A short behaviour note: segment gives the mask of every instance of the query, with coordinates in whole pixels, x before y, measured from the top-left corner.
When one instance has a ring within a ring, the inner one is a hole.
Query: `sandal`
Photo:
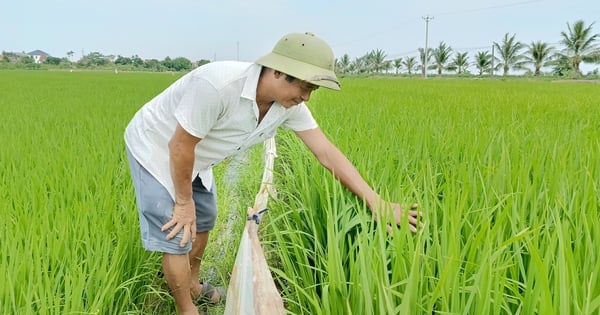
[[[202,303],[213,304],[218,304],[226,300],[226,289],[223,287],[215,287],[208,283],[204,282],[199,282],[202,287],[200,296],[197,301]],[[212,300],[212,299],[216,292],[218,296],[217,302]]]

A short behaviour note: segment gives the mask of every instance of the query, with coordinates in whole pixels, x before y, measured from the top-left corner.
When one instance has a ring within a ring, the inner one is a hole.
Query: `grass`
[[[290,314],[598,314],[600,310],[599,218],[600,138],[600,93],[596,85],[529,81],[344,79],[342,92],[317,91],[309,104],[321,126],[375,188],[388,199],[404,203],[418,202],[426,215],[426,228],[416,235],[401,227],[390,234],[373,222],[367,208],[325,172],[293,134],[282,130],[277,138],[276,185],[278,192],[261,227],[267,253]],[[0,219],[3,223],[0,239],[0,314],[172,314],[174,305],[157,273],[160,268],[160,256],[142,250],[134,201],[122,140],[124,127],[139,107],[178,77],[169,74],[34,72],[3,72],[1,76],[0,116],[5,118],[0,126]],[[236,185],[219,185],[220,216],[202,265],[201,277],[215,283],[227,283],[247,207],[252,205],[262,173],[259,148],[251,152]],[[230,181],[226,164],[217,169],[218,183]],[[204,308],[207,314],[222,314],[223,306]]]

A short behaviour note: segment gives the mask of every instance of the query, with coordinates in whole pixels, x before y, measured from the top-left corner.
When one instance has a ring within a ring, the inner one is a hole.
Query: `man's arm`
[[[400,224],[403,217],[403,210],[399,204],[384,201],[366,182],[351,162],[346,157],[323,133],[319,128],[295,132],[324,167],[334,174],[335,177],[348,189],[356,195],[364,200],[377,220],[377,210],[380,208],[385,211],[392,209],[396,224]],[[408,218],[411,230],[416,231],[416,227],[419,225],[418,218],[422,214],[415,210],[417,205],[413,205],[408,213]]]
[[[167,236],[168,239],[175,237],[182,228],[184,232],[180,245],[183,248],[187,242],[195,237],[196,231],[195,206],[192,194],[192,175],[195,158],[195,146],[201,139],[193,136],[186,131],[178,124],[174,133],[169,142],[170,162],[170,170],[172,179],[175,189],[175,202],[172,219],[162,227],[162,231],[173,228]]]

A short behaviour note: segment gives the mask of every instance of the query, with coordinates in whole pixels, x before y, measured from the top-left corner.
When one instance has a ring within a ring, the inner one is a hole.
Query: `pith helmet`
[[[336,90],[340,90],[340,84],[334,72],[335,62],[334,56],[332,51],[328,44],[313,34],[308,33],[294,33],[288,34],[281,38],[274,47],[272,52],[258,59],[256,63],[279,71],[304,81],[320,86]]]

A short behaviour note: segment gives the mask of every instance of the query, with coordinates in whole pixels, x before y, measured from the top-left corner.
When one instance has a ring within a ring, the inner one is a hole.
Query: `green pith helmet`
[[[272,52],[258,59],[256,63],[279,71],[304,81],[320,86],[336,90],[340,90],[341,86],[334,72],[335,61],[333,53],[329,45],[313,34],[308,33],[293,33],[286,35],[277,42],[272,51]]]

